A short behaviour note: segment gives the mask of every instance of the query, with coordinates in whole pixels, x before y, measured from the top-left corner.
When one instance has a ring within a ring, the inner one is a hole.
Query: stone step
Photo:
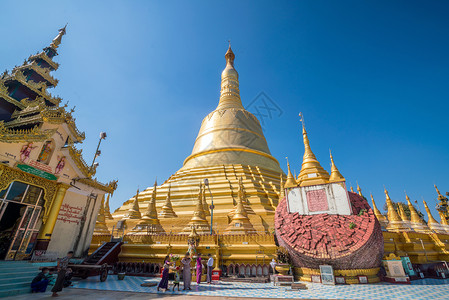
[[[0,284],[0,291],[6,289],[15,289],[28,288],[29,291],[30,287],[31,281],[27,280],[16,280],[15,282],[11,283]]]
[[[15,266],[7,265],[9,266],[4,266],[0,267],[0,273],[12,273],[16,271],[34,271],[39,270],[39,268],[38,266],[26,265]]]
[[[15,289],[17,288],[14,288],[10,289],[6,289],[0,290],[0,298],[6,297],[10,297],[22,294],[25,294],[30,293],[31,289],[32,288],[21,288]]]
[[[18,277],[2,278],[0,278],[0,284],[4,284],[13,283],[19,281],[26,281],[30,283],[32,283],[31,282],[35,276],[22,276]]]
[[[10,278],[25,277],[33,277],[37,275],[39,271],[38,270],[35,270],[31,271],[20,271],[16,272],[4,273],[0,272],[0,279]]]

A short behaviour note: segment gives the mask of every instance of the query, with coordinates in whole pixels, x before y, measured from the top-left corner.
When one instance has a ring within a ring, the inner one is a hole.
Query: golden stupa
[[[214,205],[212,226],[214,232],[224,232],[232,220],[232,214],[238,201],[239,178],[241,178],[246,194],[246,198],[243,203],[249,219],[256,232],[271,232],[274,222],[274,212],[277,205],[280,192],[280,178],[284,175],[277,160],[271,155],[260,124],[257,118],[243,107],[239,91],[239,76],[234,67],[235,56],[230,46],[225,55],[226,61],[226,66],[221,75],[221,87],[220,98],[217,108],[206,116],[203,120],[191,154],[185,160],[181,169],[171,176],[162,185],[157,186],[156,207],[159,212],[170,211],[170,216],[174,216],[171,211],[175,212],[176,218],[160,217],[159,222],[167,232],[183,232],[188,225],[197,206],[198,196],[198,183],[208,179],[209,186],[204,188],[201,198],[201,204],[209,225],[211,225],[209,206],[213,200]],[[112,214],[113,220],[107,220],[108,225],[111,229],[118,221],[126,218],[127,228],[134,228],[140,220],[127,217],[134,206],[135,198],[131,198]],[[138,194],[138,205],[143,213],[150,203],[153,188],[148,188]],[[166,200],[168,195],[170,203],[168,207]]]

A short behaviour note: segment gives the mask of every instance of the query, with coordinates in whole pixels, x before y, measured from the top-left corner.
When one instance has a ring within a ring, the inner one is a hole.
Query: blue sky
[[[264,119],[264,131],[271,151],[286,171],[285,157],[288,156],[293,168],[299,173],[303,152],[298,113],[304,113],[312,149],[323,166],[329,170],[329,147],[337,165],[349,184],[358,181],[366,195],[372,192],[380,209],[384,203],[383,184],[394,201],[404,201],[404,190],[423,208],[421,196],[434,206],[436,194],[432,184],[437,184],[441,191],[448,192],[449,150],[448,126],[449,106],[449,1],[154,1],[41,1],[2,1],[0,63],[0,70],[12,68],[50,43],[60,27],[69,23],[57,60],[62,66],[53,75],[61,81],[53,92],[76,107],[77,126],[88,136],[82,146],[87,162],[92,159],[100,131],[106,131],[109,137],[102,145],[98,178],[103,182],[119,178],[119,187],[111,201],[111,209],[116,208],[135,193],[136,189],[151,186],[155,177],[164,180],[177,171],[191,151],[202,120],[218,103],[221,72],[225,64],[224,56],[229,38],[236,56],[235,66],[240,75],[240,87],[243,104],[247,106],[260,92],[264,92],[283,112]]]

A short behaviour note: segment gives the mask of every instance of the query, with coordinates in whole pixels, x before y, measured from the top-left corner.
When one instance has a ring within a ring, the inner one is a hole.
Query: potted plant
[[[278,247],[276,251],[277,261],[277,263],[275,269],[282,275],[288,275],[289,272],[291,267],[291,263],[289,255],[287,250],[283,247]]]

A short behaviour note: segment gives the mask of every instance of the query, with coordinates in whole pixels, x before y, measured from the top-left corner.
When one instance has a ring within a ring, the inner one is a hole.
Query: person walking
[[[65,278],[65,276],[70,259],[73,257],[73,251],[69,251],[66,256],[58,261],[57,268],[58,272],[56,281],[51,291],[52,291],[52,297],[56,297],[60,295],[56,294],[61,291],[62,291]]]
[[[201,253],[198,253],[196,261],[196,272],[197,284],[199,285],[201,283],[202,269],[202,264]]]
[[[210,284],[212,283],[212,275],[214,260],[211,254],[209,252],[208,257],[209,257],[207,263],[207,283]]]
[[[162,277],[158,285],[157,290],[158,291],[161,289],[165,290],[163,291],[165,292],[168,288],[169,276],[170,260],[169,255],[167,255],[164,260],[162,275]]]
[[[191,261],[190,254],[187,252],[185,255],[185,256],[181,261],[182,266],[183,270],[183,277],[184,289],[182,290],[187,290],[185,289],[191,290]]]

